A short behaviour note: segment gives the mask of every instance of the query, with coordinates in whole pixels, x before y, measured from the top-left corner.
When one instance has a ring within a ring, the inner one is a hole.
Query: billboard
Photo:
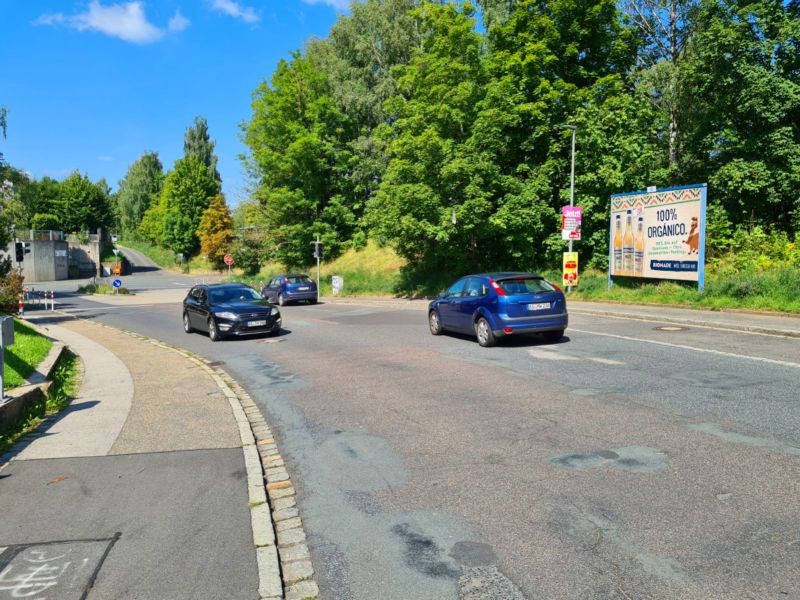
[[[697,185],[669,188],[648,192],[643,191],[612,195],[611,202],[609,277],[625,276],[690,281],[696,281],[702,290],[704,279],[706,203],[706,183]]]

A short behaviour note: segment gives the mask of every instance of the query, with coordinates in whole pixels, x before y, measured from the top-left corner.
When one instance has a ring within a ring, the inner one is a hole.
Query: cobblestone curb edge
[[[250,513],[259,574],[259,600],[313,600],[319,597],[319,590],[314,578],[314,572],[303,526],[296,503],[295,490],[278,449],[276,441],[259,408],[249,395],[224,369],[191,352],[140,334],[102,324],[132,337],[175,352],[187,358],[209,373],[228,400],[239,428],[247,475]]]

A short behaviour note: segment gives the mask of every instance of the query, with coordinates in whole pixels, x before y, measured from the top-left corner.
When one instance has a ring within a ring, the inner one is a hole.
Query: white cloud
[[[212,9],[236,18],[240,18],[247,23],[255,23],[260,21],[260,17],[253,8],[241,5],[241,4],[233,0],[213,0],[212,5]]]
[[[190,20],[184,17],[181,13],[179,8],[174,15],[170,19],[168,25],[168,30],[172,32],[179,32],[185,30],[191,24]]]
[[[165,35],[165,30],[149,22],[145,13],[142,2],[134,1],[115,4],[104,5],[98,0],[92,0],[84,12],[73,15],[66,15],[62,13],[51,13],[40,16],[33,24],[40,25],[55,25],[64,24],[79,31],[95,31],[133,43],[144,44],[160,40]],[[178,10],[170,20],[168,27],[170,31],[182,31],[191,23]]]
[[[308,4],[323,4],[328,5],[338,10],[343,11],[349,9],[350,4],[352,0],[302,0]]]

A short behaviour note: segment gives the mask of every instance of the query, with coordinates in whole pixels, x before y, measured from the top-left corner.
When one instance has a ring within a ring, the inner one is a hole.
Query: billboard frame
[[[705,281],[706,231],[707,207],[707,183],[696,184],[644,190],[614,194],[610,195],[609,214],[611,216],[613,205],[611,201],[616,198],[653,193],[660,193],[690,189],[700,188],[700,213],[703,225],[699,234],[698,249],[698,290],[703,292]],[[613,261],[613,237],[614,233],[613,220],[609,220],[609,243],[608,290],[613,287],[613,277],[611,273]],[[660,278],[651,278],[646,279],[663,280],[672,280],[668,277]]]

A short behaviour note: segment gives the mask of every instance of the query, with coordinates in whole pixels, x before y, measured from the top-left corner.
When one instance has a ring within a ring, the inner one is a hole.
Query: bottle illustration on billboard
[[[644,270],[644,232],[643,223],[644,219],[640,216],[638,219],[634,247],[634,275],[638,277],[643,276]]]
[[[626,212],[626,222],[622,246],[622,264],[622,275],[629,276],[633,276],[634,264],[634,240],[632,224],[632,212],[629,208]]]
[[[617,213],[615,220],[615,233],[613,241],[613,274],[622,274],[622,238],[621,219],[621,215]]]

